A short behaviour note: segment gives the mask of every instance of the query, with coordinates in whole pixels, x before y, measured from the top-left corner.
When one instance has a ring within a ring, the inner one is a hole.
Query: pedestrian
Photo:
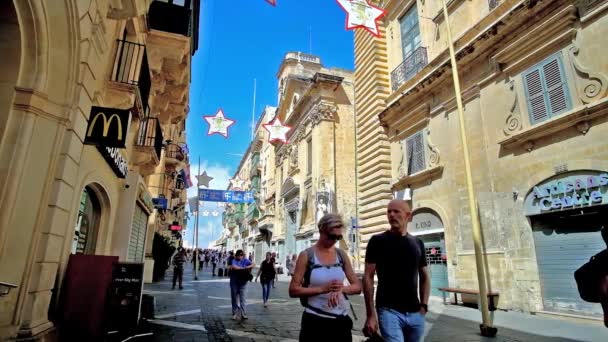
[[[586,301],[592,303],[600,303],[604,313],[604,324],[608,328],[608,248],[607,248],[594,255],[591,259],[574,272],[574,276],[581,298]],[[601,234],[604,241],[608,247],[608,223],[601,230]]]
[[[291,276],[291,259],[289,255],[286,256],[285,266],[287,270],[287,275],[290,276]]]
[[[270,293],[270,289],[277,274],[271,252],[267,252],[265,260],[261,264],[256,277],[256,282],[259,277],[263,292],[263,304],[266,309],[267,305]]]
[[[198,262],[199,262],[198,266],[198,270],[201,271],[202,271],[204,263],[205,256],[203,251],[201,250],[199,250],[198,253]]]
[[[302,317],[299,341],[325,341],[348,342],[352,341],[352,332],[353,323],[348,315],[349,303],[346,295],[353,295],[361,293],[361,285],[353,269],[349,258],[345,253],[334,245],[343,238],[344,223],[340,215],[330,213],[323,216],[318,223],[319,239],[315,245],[300,253],[289,288],[289,296],[299,298],[305,309]],[[349,285],[343,285],[347,278]]]
[[[252,280],[251,270],[255,266],[250,260],[244,257],[244,252],[238,249],[230,267],[230,280],[233,320],[238,320],[239,318],[248,319],[246,312],[246,287],[248,282]]]
[[[293,276],[297,261],[297,255],[295,254],[293,254],[291,260],[289,261],[288,270],[290,276]]]
[[[272,252],[271,257],[271,261],[275,270],[275,276],[272,280],[271,282],[272,284],[272,288],[275,288],[275,284],[278,277],[278,272],[276,264],[277,264],[277,254],[274,252]]]
[[[216,270],[218,259],[219,257],[217,253],[213,252],[212,256],[211,254],[212,272],[212,276],[216,276]]]
[[[234,252],[232,251],[230,251],[228,256],[226,260],[226,264],[227,270],[226,275],[228,276],[230,272],[230,267],[234,258]]]
[[[364,328],[364,334],[369,337],[376,337],[379,331],[386,342],[419,342],[424,335],[425,316],[428,311],[428,302],[430,291],[430,277],[428,271],[424,245],[420,239],[408,233],[407,226],[412,217],[411,203],[403,200],[393,200],[388,204],[387,213],[390,230],[373,236],[368,243],[366,253],[363,286],[365,299],[367,318]],[[374,308],[374,276],[377,272],[378,282],[376,299]],[[417,292],[419,288],[420,299]]]
[[[182,284],[183,278],[183,266],[186,261],[185,253],[183,247],[179,247],[176,253],[173,258],[173,263],[174,267],[173,274],[172,289],[175,289],[176,283],[177,281],[179,284],[179,289],[182,290],[183,288]]]

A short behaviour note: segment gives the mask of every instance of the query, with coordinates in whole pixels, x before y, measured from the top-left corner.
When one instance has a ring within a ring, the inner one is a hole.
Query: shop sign
[[[415,211],[413,215],[412,220],[408,226],[408,232],[413,234],[417,233],[422,234],[426,232],[430,233],[434,232],[438,232],[444,229],[443,223],[437,214],[433,211],[429,209],[424,208]]]
[[[121,331],[127,331],[136,328],[138,324],[140,316],[140,306],[143,284],[143,263],[129,263],[123,262],[113,264],[112,280],[108,297],[107,309],[109,318],[107,324],[109,329]]]
[[[182,226],[178,225],[170,225],[169,228],[171,231],[180,231],[182,230]]]
[[[128,173],[128,164],[124,156],[123,156],[118,148],[112,147],[97,146],[98,151],[99,151],[112,170],[113,170],[117,177],[122,178],[126,178]]]
[[[168,207],[168,202],[167,198],[161,197],[157,198],[154,198],[152,199],[153,205],[155,209],[159,209],[166,210]]]
[[[566,175],[561,177],[536,186],[532,190],[528,195],[525,201],[525,212],[527,216],[552,212],[606,204],[608,204],[608,173],[596,173],[588,172]]]
[[[128,131],[131,119],[131,111],[127,110],[93,106],[90,113],[89,120],[84,141],[84,144],[95,145],[103,147],[125,148]]]

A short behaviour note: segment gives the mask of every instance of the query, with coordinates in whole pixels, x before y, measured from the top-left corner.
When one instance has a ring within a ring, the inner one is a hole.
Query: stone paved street
[[[165,281],[145,286],[145,293],[152,295],[156,298],[155,320],[151,321],[154,332],[154,341],[188,342],[195,341],[297,341],[302,310],[298,300],[289,298],[287,293],[288,279],[283,277],[272,293],[269,308],[265,309],[261,303],[261,286],[257,283],[249,283],[248,288],[248,320],[238,322],[231,320],[231,311],[228,278],[212,277],[207,268],[196,282],[190,269],[185,272],[183,290],[171,290],[171,272],[168,272]],[[484,338],[479,335],[478,322],[480,315],[476,309],[452,305],[444,306],[439,299],[433,298],[427,320],[425,341],[451,341],[460,342],[477,341],[518,342],[522,341],[547,342],[588,341],[599,342],[608,340],[608,331],[598,322],[574,322],[567,320],[541,317],[513,312],[496,312],[495,324],[499,329],[498,336],[494,339]],[[365,319],[363,297],[355,296],[351,301],[359,318],[355,323],[354,331],[355,341],[364,341],[360,332]]]

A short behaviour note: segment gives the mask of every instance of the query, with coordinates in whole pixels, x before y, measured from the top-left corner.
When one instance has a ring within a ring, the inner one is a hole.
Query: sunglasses
[[[338,241],[343,239],[343,235],[339,234],[327,234],[327,235],[329,239],[334,241]]]

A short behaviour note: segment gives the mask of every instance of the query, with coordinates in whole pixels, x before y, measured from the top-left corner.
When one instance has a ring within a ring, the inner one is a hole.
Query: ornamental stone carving
[[[587,104],[605,97],[607,92],[608,82],[607,77],[598,72],[593,72],[579,63],[576,56],[578,55],[580,49],[576,46],[572,46],[569,51],[570,53],[572,65],[575,71],[576,76],[576,89],[579,97],[583,103]]]
[[[439,165],[440,158],[439,149],[431,142],[430,135],[430,130],[431,129],[427,128],[425,130],[427,135],[427,139],[426,140],[429,153],[428,164],[428,168],[432,168]]]
[[[400,179],[406,176],[407,174],[406,155],[405,140],[403,140],[399,142],[399,149],[400,161],[398,167],[397,174],[397,178]]]
[[[297,170],[298,168],[298,146],[294,144],[292,148],[290,148],[289,157],[289,169],[290,171]]]
[[[514,83],[512,80],[509,87],[513,94],[513,104],[511,107],[510,114],[507,116],[503,130],[504,134],[507,136],[514,134],[522,129],[522,119],[521,115],[516,91],[514,89]]]
[[[333,121],[337,113],[337,107],[335,104],[326,102],[320,102],[313,107],[310,111],[308,116],[307,121],[310,121],[313,126],[317,125],[322,121]]]

